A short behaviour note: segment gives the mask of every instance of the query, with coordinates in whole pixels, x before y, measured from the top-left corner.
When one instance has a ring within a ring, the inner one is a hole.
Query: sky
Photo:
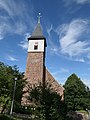
[[[46,56],[46,66],[48,69],[59,83],[63,85],[69,76],[73,73],[75,73],[89,88],[90,86],[90,0],[37,0],[0,0],[0,61],[3,62],[8,65],[12,66],[16,65],[20,68],[18,69],[22,72],[25,72],[26,67],[27,51],[28,42],[27,38],[31,35],[35,28],[37,23],[38,18],[38,14],[41,13],[41,23],[43,34],[47,41]]]

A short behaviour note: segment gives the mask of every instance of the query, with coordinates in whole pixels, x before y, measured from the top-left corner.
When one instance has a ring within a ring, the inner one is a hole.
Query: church
[[[43,35],[40,22],[40,15],[38,18],[38,22],[33,33],[32,34],[28,39],[28,51],[27,58],[26,67],[25,76],[27,84],[25,88],[24,87],[24,91],[27,91],[27,87],[28,85],[32,85],[33,86],[42,84],[44,86],[45,84],[49,84],[53,90],[59,94],[61,97],[62,95],[62,99],[63,99],[63,95],[64,89],[54,78],[48,70],[46,69],[45,62],[46,49],[47,45],[46,39]],[[22,105],[28,105],[29,103],[27,99],[28,93],[29,92],[25,92],[25,93],[22,98]]]

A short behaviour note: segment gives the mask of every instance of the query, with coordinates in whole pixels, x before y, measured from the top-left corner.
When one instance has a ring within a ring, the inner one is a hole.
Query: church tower
[[[25,75],[27,79],[27,81],[33,85],[41,84],[39,83],[45,84],[45,54],[46,42],[46,38],[43,36],[41,27],[40,22],[40,17],[39,15],[38,22],[34,31],[31,36],[31,37],[28,38],[28,53],[26,67],[26,71]]]
[[[30,37],[28,39],[28,53],[27,57],[26,70],[25,74],[26,82],[27,82],[26,85],[23,90],[24,92],[23,96],[22,97],[22,105],[29,105],[30,103],[27,98],[29,94],[28,91],[28,84],[29,86],[33,86],[37,85],[35,86],[42,84],[44,87],[45,83],[47,83],[51,86],[52,90],[56,92],[61,96],[62,96],[62,100],[63,98],[63,94],[64,88],[58,83],[47,69],[46,70],[45,63],[45,50],[47,45],[46,44],[46,38],[43,36],[41,27],[40,22],[40,17],[39,15],[38,22],[34,31]]]

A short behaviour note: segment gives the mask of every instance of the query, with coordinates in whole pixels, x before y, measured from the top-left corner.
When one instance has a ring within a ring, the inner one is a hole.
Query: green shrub
[[[14,109],[13,111],[16,113],[27,114],[31,114],[31,107],[29,106],[23,106],[19,104],[21,103],[15,102]]]
[[[0,115],[0,120],[15,120],[13,119],[8,116],[3,114],[4,115]]]

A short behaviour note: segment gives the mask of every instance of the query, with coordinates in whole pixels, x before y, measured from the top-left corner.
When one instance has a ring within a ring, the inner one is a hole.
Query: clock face
[[[28,51],[29,52],[44,52],[44,39],[42,40],[29,40]]]

